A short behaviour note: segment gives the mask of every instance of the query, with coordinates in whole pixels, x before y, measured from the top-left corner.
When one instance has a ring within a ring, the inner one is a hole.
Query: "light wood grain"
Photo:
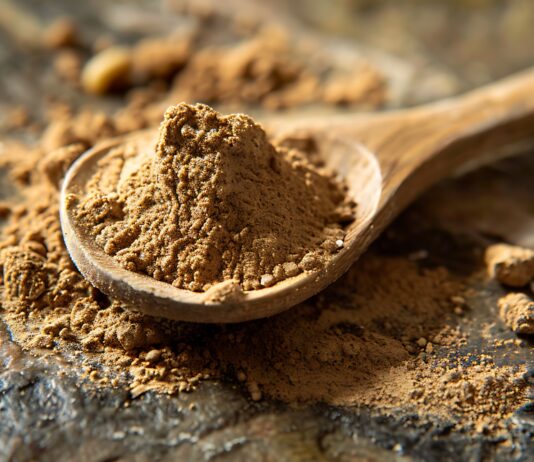
[[[349,184],[349,193],[358,204],[357,218],[347,229],[344,248],[320,271],[302,274],[279,283],[272,287],[248,292],[238,301],[219,303],[207,302],[204,294],[187,291],[123,269],[97,246],[77,225],[67,200],[69,193],[83,193],[85,184],[97,167],[98,160],[107,155],[110,149],[125,140],[116,140],[90,150],[73,164],[64,180],[61,197],[61,220],[65,243],[75,264],[88,280],[105,293],[124,302],[132,308],[151,315],[196,322],[239,322],[269,316],[285,310],[317,293],[342,275],[392,220],[423,191],[437,181],[461,169],[472,168],[500,157],[524,151],[525,147],[534,145],[534,71],[529,71],[460,97],[413,109],[370,115],[350,115],[322,118],[270,120],[267,125],[270,131],[277,134],[308,133],[316,139],[327,165],[337,171]],[[150,131],[128,136],[128,142],[137,143],[140,149],[151,149],[156,132]]]

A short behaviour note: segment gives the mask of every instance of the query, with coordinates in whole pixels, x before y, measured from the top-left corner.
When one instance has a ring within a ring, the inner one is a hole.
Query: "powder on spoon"
[[[161,125],[155,155],[147,157],[135,171],[122,180],[124,166],[130,153],[121,148],[101,161],[99,171],[94,174],[78,204],[76,214],[88,233],[94,236],[97,243],[123,267],[184,289],[202,292],[223,281],[236,281],[246,290],[259,289],[300,273],[320,269],[340,249],[345,233],[342,225],[353,218],[353,206],[346,197],[345,190],[332,174],[314,166],[300,151],[270,144],[265,131],[249,117],[242,114],[223,116],[204,104],[190,105],[183,103],[168,108]]]
[[[320,402],[341,406],[367,406],[383,415],[399,411],[409,426],[415,411],[422,426],[436,417],[455,424],[457,431],[485,432],[511,439],[509,430],[515,410],[526,403],[528,381],[524,379],[527,366],[495,363],[484,351],[470,351],[465,344],[473,327],[465,328],[454,307],[466,303],[462,280],[442,267],[428,268],[404,256],[388,257],[371,251],[326,292],[277,316],[252,322],[221,326],[174,322],[137,313],[97,291],[75,269],[64,246],[59,220],[58,180],[72,159],[85,148],[79,142],[48,152],[43,138],[35,147],[6,141],[0,167],[8,172],[11,180],[0,185],[18,183],[17,196],[8,198],[3,206],[8,219],[0,231],[0,319],[8,328],[11,339],[36,356],[54,350],[72,362],[74,371],[83,366],[88,379],[104,386],[126,387],[132,399],[148,391],[176,393],[193,389],[203,380],[241,381],[252,399],[274,399],[293,404]],[[101,130],[87,130],[91,144],[106,138],[107,124],[88,124],[88,117],[71,117],[66,132],[80,135],[89,126],[100,126]],[[193,397],[202,406],[204,394]]]

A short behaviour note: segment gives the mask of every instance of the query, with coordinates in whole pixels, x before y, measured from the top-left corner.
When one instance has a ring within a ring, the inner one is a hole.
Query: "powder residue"
[[[177,287],[197,291],[206,290],[215,284],[228,280],[241,282],[245,291],[266,287],[297,273],[320,269],[339,248],[338,242],[345,238],[342,223],[352,218],[351,206],[341,185],[330,175],[315,167],[299,151],[271,145],[263,129],[248,116],[240,114],[223,116],[205,105],[189,105],[184,103],[169,108],[164,116],[154,158],[149,158],[123,182],[112,186],[120,177],[117,169],[124,158],[115,153],[101,163],[77,208],[77,217],[100,246],[126,269],[148,275]]]
[[[317,48],[303,47],[282,31],[267,29],[250,38],[230,44],[195,45],[192,37],[187,34],[171,34],[165,37],[149,38],[141,41],[132,47],[115,46],[99,51],[86,62],[82,74],[83,88],[90,93],[110,93],[119,88],[144,86],[156,79],[163,81],[171,81],[170,100],[199,101],[210,104],[223,103],[229,105],[252,106],[259,105],[271,109],[284,109],[314,103],[318,101],[330,105],[349,105],[370,108],[380,107],[388,100],[385,78],[375,65],[361,58],[353,68],[345,69],[328,56],[310,59],[310,54],[317,54]]]

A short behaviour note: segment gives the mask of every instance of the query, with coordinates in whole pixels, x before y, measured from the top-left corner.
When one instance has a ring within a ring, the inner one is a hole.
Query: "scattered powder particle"
[[[253,401],[257,401],[261,400],[262,396],[261,392],[257,383],[255,382],[250,382],[246,385]]]
[[[522,287],[527,285],[530,281],[534,279],[534,250],[521,247],[504,244],[495,244],[487,248],[485,257],[490,275],[503,284],[514,287]]]
[[[260,285],[266,287],[268,287],[274,284],[275,282],[275,277],[269,274],[264,274],[266,275],[262,275],[260,279]]]
[[[204,300],[208,303],[213,303],[237,301],[243,297],[244,293],[242,288],[238,281],[234,280],[228,280],[212,285],[205,293]]]
[[[101,168],[90,181],[88,187],[77,208],[77,217],[104,251],[115,258],[124,268],[151,276],[180,288],[201,291],[226,280],[239,281],[245,290],[267,287],[286,277],[283,264],[293,263],[290,274],[319,269],[337,250],[336,241],[343,240],[344,232],[341,222],[349,205],[342,188],[331,175],[315,167],[298,151],[271,145],[263,129],[246,115],[222,116],[204,104],[192,106],[184,103],[167,109],[161,126],[155,156],[148,159],[121,184],[116,166],[125,161],[124,157],[111,155],[108,162],[102,161]]]
[[[528,296],[522,293],[511,293],[499,299],[498,303],[500,316],[503,321],[513,332],[520,334],[534,334],[534,301]]]
[[[451,297],[451,302],[461,307],[465,306],[466,304],[466,299],[463,297],[458,295],[454,295],[456,296]]]
[[[150,363],[156,363],[161,357],[162,352],[159,350],[150,350],[146,355],[144,359]]]
[[[417,340],[417,344],[421,347],[425,347],[427,344],[427,340],[423,337],[422,337]]]

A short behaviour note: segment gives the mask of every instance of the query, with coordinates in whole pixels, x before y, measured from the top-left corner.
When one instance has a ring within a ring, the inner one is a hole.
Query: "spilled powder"
[[[58,217],[58,193],[56,179],[78,147],[60,148],[43,156],[42,148],[25,149],[25,157],[20,156],[22,146],[12,145],[3,165],[18,177],[20,200],[11,207],[7,226],[3,229],[0,249],[2,317],[16,342],[37,354],[41,348],[54,350],[84,367],[89,380],[107,386],[128,387],[133,398],[149,390],[165,393],[174,393],[190,390],[204,379],[239,381],[252,399],[272,398],[291,403],[325,402],[345,406],[368,406],[378,412],[391,412],[400,409],[417,411],[422,421],[433,418],[454,419],[461,428],[476,431],[499,431],[506,428],[507,420],[525,401],[524,369],[496,365],[486,358],[465,357],[457,353],[465,341],[464,334],[454,326],[454,309],[463,290],[462,284],[444,268],[422,269],[416,262],[401,258],[368,254],[331,288],[306,303],[276,317],[237,325],[209,326],[155,319],[129,310],[118,302],[109,299],[90,286],[73,267],[62,241]]]
[[[298,45],[290,43],[290,37],[279,31],[267,30],[250,39],[233,46],[217,46],[207,47],[195,53],[176,77],[173,87],[174,98],[180,99],[205,101],[209,103],[244,104],[258,103],[270,109],[280,109],[308,104],[318,101],[334,105],[357,105],[365,107],[378,107],[386,101],[385,79],[377,69],[369,63],[360,63],[357,69],[348,72],[337,69],[333,66],[315,66],[308,56],[313,51],[300,49]]]
[[[230,280],[241,284],[245,290],[259,289],[303,272],[320,269],[342,246],[345,233],[341,223],[353,220],[353,211],[341,185],[330,175],[311,164],[301,152],[285,147],[275,147],[269,142],[263,129],[248,116],[241,114],[223,116],[206,105],[190,105],[183,103],[166,110],[154,156],[150,156],[124,180],[121,172],[131,152],[114,151],[99,162],[99,169],[90,180],[86,191],[78,200],[76,215],[88,234],[93,236],[106,253],[112,256],[126,269],[148,275],[177,287],[197,291],[207,290],[214,284]]]
[[[382,106],[388,99],[385,76],[372,64],[362,59],[352,68],[348,70],[340,66],[327,52],[324,56],[309,58],[317,53],[317,48],[304,47],[283,30],[265,28],[250,37],[229,44],[211,43],[200,46],[189,34],[173,34],[145,39],[131,47],[115,45],[98,51],[83,66],[80,77],[83,89],[89,93],[111,93],[120,88],[146,88],[155,80],[169,83],[168,101],[199,101],[209,104],[222,104],[239,107],[259,105],[271,109],[285,109],[320,102],[330,105],[374,108]]]
[[[109,137],[144,127],[160,119],[162,110],[154,101],[163,96],[149,87],[129,94],[127,106],[113,117],[89,110],[74,112],[58,104],[51,112],[50,123],[34,147],[4,139],[0,165],[18,186],[17,196],[0,204],[0,283],[1,318],[8,328],[14,341],[37,356],[43,348],[57,352],[70,360],[74,369],[82,365],[89,380],[107,386],[126,387],[134,398],[147,391],[174,393],[192,390],[201,380],[214,379],[240,383],[252,399],[272,398],[291,403],[323,402],[345,406],[367,406],[379,413],[416,411],[422,424],[435,417],[451,421],[462,430],[497,433],[511,425],[509,418],[526,400],[525,368],[494,364],[487,356],[461,353],[467,338],[458,325],[459,304],[465,304],[462,283],[444,268],[423,268],[407,258],[387,257],[370,252],[333,287],[292,310],[275,317],[239,325],[207,326],[153,319],[130,310],[91,287],[75,269],[64,246],[58,219],[58,186],[67,167],[82,151]],[[264,39],[257,52],[244,51],[242,82],[252,86],[255,80],[260,87],[243,94],[240,86],[212,97],[221,102],[249,102],[276,107],[294,105],[310,98],[310,92],[301,92],[303,99],[290,97],[298,86],[306,89],[308,77],[278,80],[281,53],[291,62],[288,44],[273,53],[279,64],[261,69],[261,56],[268,45]],[[348,96],[332,87],[327,98],[334,102],[381,101],[384,87],[370,79],[370,84]],[[193,81],[204,73],[190,70],[197,50],[180,61],[173,56],[173,76],[194,95],[197,91]],[[221,58],[215,68],[218,80],[228,76],[224,64],[233,49],[218,49]],[[245,70],[252,64],[260,67],[251,79]],[[145,75],[163,74],[140,66]],[[106,92],[115,82],[103,81]],[[370,99],[366,88],[375,88]],[[314,99],[323,100],[323,94],[315,94]],[[306,68],[300,67],[299,73],[306,76]],[[192,78],[180,80],[189,71]]]

